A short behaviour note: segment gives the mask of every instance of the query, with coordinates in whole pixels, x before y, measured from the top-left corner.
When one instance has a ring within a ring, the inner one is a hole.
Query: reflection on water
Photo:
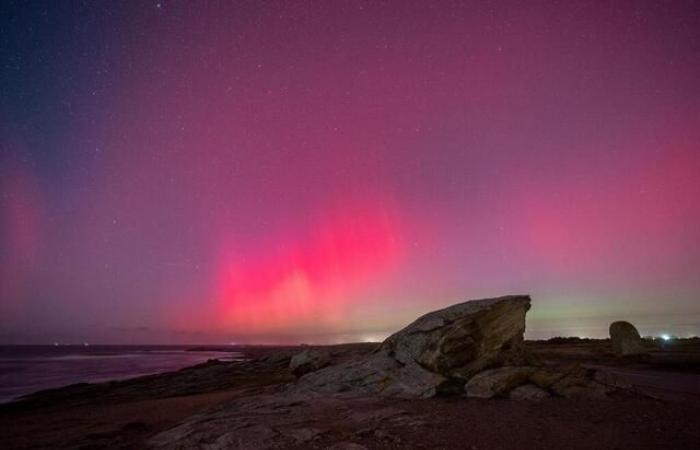
[[[6,402],[14,398],[44,389],[54,388],[77,383],[107,381],[176,370],[204,362],[209,359],[230,360],[241,360],[244,356],[238,352],[212,351],[188,351],[186,346],[81,346],[0,346],[0,402]]]

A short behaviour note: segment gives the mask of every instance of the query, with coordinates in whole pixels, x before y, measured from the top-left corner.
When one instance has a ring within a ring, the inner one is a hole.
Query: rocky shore
[[[248,347],[237,349],[248,355],[249,361],[223,362],[215,360],[175,372],[107,383],[75,385],[31,395],[17,402],[0,406],[0,440],[5,448],[332,448],[339,449],[410,448],[695,448],[700,436],[692,418],[700,417],[700,389],[692,386],[700,377],[692,361],[700,352],[700,345],[691,342],[684,350],[688,364],[681,375],[676,364],[665,368],[658,363],[668,351],[643,348],[645,344],[619,346],[607,341],[524,342],[523,335],[530,297],[511,296],[461,303],[421,317],[380,344],[352,344],[324,347]],[[659,378],[656,385],[635,382],[634,373]],[[619,355],[622,348],[633,348],[633,355]]]

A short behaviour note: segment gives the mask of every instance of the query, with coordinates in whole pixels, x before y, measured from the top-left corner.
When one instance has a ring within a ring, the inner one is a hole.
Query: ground
[[[332,396],[289,396],[284,389],[295,380],[286,367],[288,356],[299,348],[250,347],[241,349],[253,360],[239,363],[212,362],[173,373],[94,385],[80,385],[36,394],[21,402],[0,406],[0,440],[3,448],[141,448],[161,445],[167,448],[202,446],[229,448],[427,448],[507,449],[512,448],[674,448],[696,448],[700,439],[700,373],[697,366],[700,343],[690,340],[671,344],[647,343],[652,355],[643,359],[619,359],[610,354],[608,341],[562,340],[527,344],[543,361],[573,362],[614,372],[635,386],[633,390],[602,400],[551,398],[536,402],[515,401],[506,399],[477,400],[460,397],[442,397],[420,400],[399,400],[347,394]],[[351,358],[372,350],[372,344],[332,347],[337,359]]]

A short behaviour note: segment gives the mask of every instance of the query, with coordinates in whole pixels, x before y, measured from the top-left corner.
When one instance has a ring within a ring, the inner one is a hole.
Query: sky
[[[610,321],[631,320],[644,336],[668,333],[683,336],[700,334],[700,4],[694,1],[308,1],[281,2],[71,1],[5,1],[0,11],[0,343],[325,343],[379,340],[428,311],[466,300],[515,293],[532,294],[526,337],[606,336]]]

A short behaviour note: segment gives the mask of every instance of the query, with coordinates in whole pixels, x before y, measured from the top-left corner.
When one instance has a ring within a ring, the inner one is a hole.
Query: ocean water
[[[84,382],[96,382],[127,378],[176,370],[204,362],[209,359],[230,360],[243,360],[243,353],[207,350],[190,351],[188,346],[96,346],[62,345],[60,346],[0,346],[0,403],[7,402],[20,396],[46,389]]]

